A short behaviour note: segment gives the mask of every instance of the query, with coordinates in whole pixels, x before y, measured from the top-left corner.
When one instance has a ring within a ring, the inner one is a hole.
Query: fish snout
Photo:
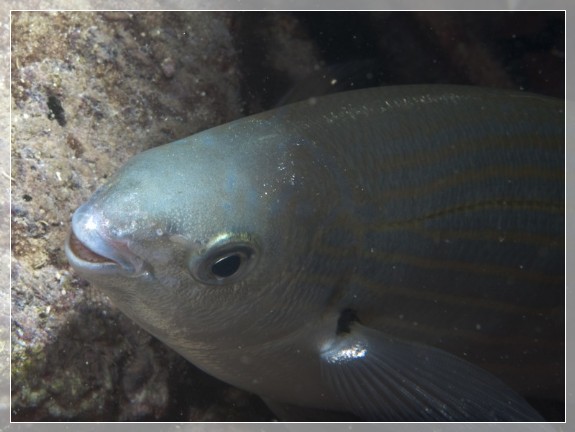
[[[104,216],[87,203],[78,208],[72,218],[72,226],[65,244],[65,251],[70,264],[81,273],[86,272],[109,272],[138,273],[143,265],[142,260],[130,251],[127,239],[117,238],[107,232],[106,227],[110,225]]]

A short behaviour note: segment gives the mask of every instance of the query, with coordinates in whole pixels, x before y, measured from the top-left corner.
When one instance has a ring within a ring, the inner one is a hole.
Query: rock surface
[[[12,175],[13,179],[12,208],[12,420],[152,420],[169,419],[192,420],[266,420],[272,417],[259,400],[204,375],[125,318],[98,291],[71,274],[62,249],[72,212],[133,154],[241,116],[251,105],[242,101],[242,74],[238,68],[240,51],[232,39],[238,19],[230,13],[71,13],[21,12],[13,15],[12,30]],[[298,68],[314,60],[311,56],[298,62]],[[258,98],[251,97],[250,104],[258,105]]]

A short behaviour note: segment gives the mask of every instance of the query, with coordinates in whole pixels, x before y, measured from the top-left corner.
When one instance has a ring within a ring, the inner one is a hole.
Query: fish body
[[[65,252],[78,273],[104,290],[113,303],[137,323],[202,369],[224,381],[262,396],[274,410],[287,419],[329,418],[329,413],[348,413],[361,420],[439,420],[518,421],[543,419],[523,398],[564,399],[564,102],[526,93],[453,86],[403,86],[352,91],[312,99],[234,121],[137,155],[75,212]]]

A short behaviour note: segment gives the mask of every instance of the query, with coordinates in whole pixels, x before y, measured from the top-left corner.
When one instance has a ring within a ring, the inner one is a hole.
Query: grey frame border
[[[567,25],[575,13],[575,4],[569,5],[569,0],[550,0],[543,4],[534,0],[485,0],[481,2],[469,0],[414,0],[356,0],[352,3],[345,0],[268,0],[216,0],[212,1],[192,0],[156,0],[124,1],[120,9],[115,1],[99,0],[88,2],[81,0],[19,0],[8,0],[0,3],[0,63],[2,70],[0,85],[0,191],[0,203],[3,211],[9,211],[10,191],[10,10],[101,10],[118,9],[149,10],[565,10]],[[10,268],[6,264],[10,263],[9,247],[10,241],[10,215],[0,218],[0,325],[0,432],[7,430],[57,431],[72,430],[81,432],[126,430],[143,431],[249,431],[255,429],[262,432],[275,430],[288,431],[396,431],[400,432],[435,431],[562,431],[575,430],[575,379],[573,373],[575,353],[575,344],[572,338],[567,337],[567,366],[567,419],[566,423],[538,424],[362,424],[224,423],[10,423]],[[573,334],[575,322],[569,311],[575,310],[575,296],[572,289],[575,278],[575,266],[568,266],[568,257],[572,259],[575,246],[575,231],[574,216],[575,188],[567,187],[574,184],[571,172],[575,172],[575,110],[575,81],[571,73],[574,69],[574,36],[566,25],[566,201],[566,281],[567,335]]]

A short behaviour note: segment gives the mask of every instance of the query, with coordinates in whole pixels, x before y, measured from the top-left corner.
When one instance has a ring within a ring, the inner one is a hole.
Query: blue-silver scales
[[[258,394],[285,419],[331,419],[338,412],[363,420],[500,421],[542,420],[541,415],[525,401],[531,397],[564,401],[564,102],[523,92],[440,85],[373,88],[314,98],[234,121],[137,155],[75,212],[65,252],[78,274],[102,288],[114,304],[137,323],[205,371],[229,383]]]

